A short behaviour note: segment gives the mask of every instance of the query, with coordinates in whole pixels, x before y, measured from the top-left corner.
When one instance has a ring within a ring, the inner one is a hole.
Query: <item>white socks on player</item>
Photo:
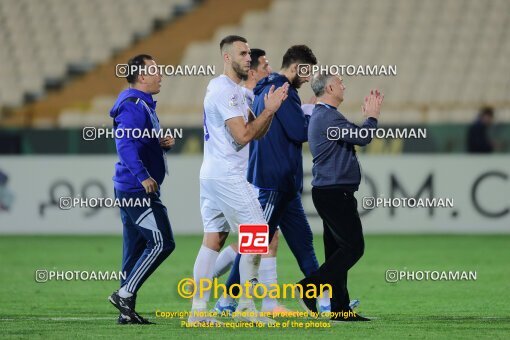
[[[126,285],[125,285],[120,288],[122,289],[119,289],[118,294],[121,298],[128,298],[134,295],[133,294],[133,293],[128,292],[126,288],[125,289]]]
[[[277,264],[276,257],[269,257],[267,258],[262,258],[261,261],[259,271],[259,282],[267,287],[267,291],[271,290],[271,284],[277,284]],[[262,302],[262,311],[270,311],[277,307],[278,303],[277,299],[271,298],[267,295]],[[330,291],[326,290],[323,296],[317,298],[319,306],[324,307],[330,306]]]
[[[219,253],[202,245],[197,256],[194,267],[194,272],[193,270],[195,284],[199,287],[201,279],[207,279],[212,280],[213,276],[213,272],[215,263],[218,257]],[[198,289],[194,297],[193,296],[192,310],[206,309],[210,294],[210,291],[203,292],[203,298],[200,298],[200,293]]]
[[[259,271],[259,283],[264,284],[266,288],[269,292],[272,288],[271,284],[277,284],[277,264],[276,257],[269,257],[261,259]],[[274,309],[278,304],[277,299],[266,296],[262,302],[262,311],[270,311]]]
[[[213,277],[219,277],[226,273],[232,266],[234,262],[237,255],[237,253],[230,245],[220,252],[218,257],[215,263],[213,275]]]
[[[248,254],[244,254],[241,256],[239,268],[240,272],[240,283],[244,290],[244,283],[251,280],[257,278],[258,271],[260,263],[261,255]],[[248,299],[244,293],[240,298],[239,303],[240,311],[244,307],[255,307],[252,299]]]
[[[329,290],[325,290],[322,297],[318,297],[317,299],[320,307],[330,307],[331,302],[330,301],[331,295]]]
[[[214,273],[214,277],[219,277],[226,273],[232,266],[235,260],[237,253],[230,245],[220,252],[220,253],[216,261],[215,266]],[[231,296],[227,294],[225,296],[222,294],[219,300],[220,306],[225,306],[233,304],[235,300]]]

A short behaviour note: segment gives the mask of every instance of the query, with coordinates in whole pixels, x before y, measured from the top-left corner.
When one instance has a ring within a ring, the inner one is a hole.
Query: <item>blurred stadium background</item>
[[[353,77],[347,80],[348,92],[343,111],[357,113],[360,99],[370,87],[381,87],[386,94],[384,125],[414,124],[435,127],[447,124],[460,128],[471,122],[478,108],[483,105],[495,106],[498,123],[510,123],[510,66],[507,61],[510,50],[510,3],[504,0],[473,1],[469,0],[401,0],[369,1],[326,0],[314,1],[269,0],[247,1],[139,0],[81,1],[47,0],[34,2],[30,0],[1,0],[0,5],[0,28],[1,58],[6,61],[0,67],[0,103],[3,127],[33,129],[70,129],[111,123],[107,114],[117,93],[126,85],[125,81],[115,77],[115,65],[125,62],[136,53],[150,51],[161,65],[215,65],[217,74],[223,71],[217,43],[225,35],[235,33],[247,37],[251,46],[266,49],[274,70],[278,70],[283,53],[291,44],[304,43],[311,47],[322,64],[397,65],[398,77]],[[163,123],[172,126],[201,127],[202,103],[206,85],[212,77],[167,77],[158,98],[158,109]],[[431,152],[463,151],[462,141],[444,132],[448,141],[425,150]],[[305,100],[312,94],[308,85],[300,92]],[[62,146],[52,152],[80,152]],[[20,145],[17,152],[37,152],[38,148],[26,150]]]
[[[112,328],[115,314],[104,298],[117,286],[116,282],[52,282],[37,286],[32,277],[36,269],[115,270],[120,264],[122,226],[117,209],[58,209],[59,196],[113,197],[112,177],[117,156],[113,139],[83,140],[83,127],[112,127],[108,113],[118,93],[127,86],[126,80],[115,77],[115,66],[140,53],[148,53],[163,65],[215,65],[217,74],[223,73],[218,42],[229,33],[245,36],[251,47],[266,49],[272,69],[278,72],[284,52],[293,44],[308,44],[322,64],[397,65],[396,77],[345,77],[346,99],[340,108],[354,122],[361,122],[360,105],[365,94],[377,86],[386,94],[380,124],[384,127],[427,128],[426,139],[376,139],[368,146],[358,150],[364,176],[358,196],[367,243],[365,258],[349,274],[354,296],[362,299],[368,315],[384,320],[361,330],[355,325],[341,327],[351,337],[455,337],[490,336],[504,338],[508,331],[508,254],[510,219],[510,0],[235,0],[0,0],[0,275],[0,320],[6,337],[132,337],[130,329]],[[140,312],[151,317],[155,310],[187,310],[190,302],[176,297],[176,281],[191,274],[202,231],[199,209],[198,175],[202,157],[202,103],[209,77],[166,77],[157,96],[159,117],[164,127],[183,129],[183,135],[169,155],[170,176],[164,181],[162,193],[177,240],[177,249],[149,281],[139,299]],[[477,282],[404,282],[394,285],[384,283],[384,270],[397,269],[478,270]],[[454,199],[454,209],[361,209],[361,197],[445,197]],[[489,155],[467,154],[466,136],[482,106],[494,108],[494,123],[486,128],[495,150]],[[304,202],[316,239],[317,256],[322,260],[321,225],[310,198],[311,156],[304,147],[305,186]],[[281,282],[296,282],[301,274],[283,241],[277,264]],[[170,326],[151,330],[153,337],[189,336],[176,320],[158,320]],[[298,338],[303,335],[300,328],[277,333],[279,338]],[[271,336],[261,330],[242,330],[245,337]],[[312,96],[307,83],[299,92],[304,103]],[[239,337],[237,330],[223,333],[223,339]],[[195,337],[211,337],[205,330],[193,332]],[[319,335],[333,336],[334,331],[319,330]],[[298,309],[297,303],[287,302],[289,307]]]

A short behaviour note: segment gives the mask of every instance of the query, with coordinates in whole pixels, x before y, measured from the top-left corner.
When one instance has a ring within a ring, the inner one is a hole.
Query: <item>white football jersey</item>
[[[248,103],[247,103],[249,108],[252,109],[252,107],[254,100],[255,96],[253,90],[249,89],[245,87],[243,87],[243,91]]]
[[[204,156],[199,178],[223,178],[235,175],[245,175],[247,169],[249,154],[249,149],[248,145],[242,146],[237,143],[232,136],[225,122],[227,120],[234,117],[243,117],[244,121],[248,122],[248,104],[242,87],[225,75],[221,75],[209,81],[204,101]]]

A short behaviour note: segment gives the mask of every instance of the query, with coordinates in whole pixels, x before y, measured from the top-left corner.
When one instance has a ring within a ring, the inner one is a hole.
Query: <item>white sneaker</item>
[[[265,325],[272,325],[276,323],[276,321],[270,318],[260,315],[260,312],[258,312],[253,301],[251,299],[250,302],[246,304],[239,304],[234,315],[234,319],[241,321],[257,323],[262,323]]]
[[[319,312],[321,316],[325,316],[329,317],[327,313],[331,313],[331,305],[324,306],[320,305],[322,306],[319,306]],[[352,309],[350,310],[355,310],[360,304],[360,300],[356,299],[350,301],[349,306]]]
[[[356,299],[352,300],[351,299],[349,306],[352,310],[356,309],[360,304],[360,300]]]
[[[212,309],[216,312],[221,316],[230,316],[235,312],[238,305],[238,304],[235,300],[230,302],[226,305],[224,306],[220,304],[221,300],[218,300],[215,305],[216,306]]]
[[[223,323],[215,318],[211,316],[213,314],[211,312],[206,310],[207,309],[199,309],[195,310],[191,310],[190,314],[188,318],[188,323],[192,324],[193,327],[198,327],[212,324],[215,325],[223,325]]]

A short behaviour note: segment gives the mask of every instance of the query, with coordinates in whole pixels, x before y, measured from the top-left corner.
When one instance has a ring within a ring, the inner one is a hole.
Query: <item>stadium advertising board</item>
[[[359,210],[366,233],[510,233],[510,160],[503,156],[474,157],[470,156],[376,156],[366,155],[360,157],[363,177],[357,196]],[[33,233],[106,234],[122,233],[118,205],[122,203],[115,200],[112,181],[113,169],[116,157],[108,156],[32,156],[27,157],[3,156],[0,165],[3,180],[0,192],[0,233],[19,234]],[[202,160],[201,156],[181,156],[169,157],[170,173],[163,184],[161,198],[168,208],[173,230],[178,234],[200,234],[202,230],[199,208],[199,172]],[[303,203],[314,232],[320,233],[323,229],[311,200],[311,157],[304,157],[305,175]],[[74,199],[73,206],[68,206],[68,198]]]

